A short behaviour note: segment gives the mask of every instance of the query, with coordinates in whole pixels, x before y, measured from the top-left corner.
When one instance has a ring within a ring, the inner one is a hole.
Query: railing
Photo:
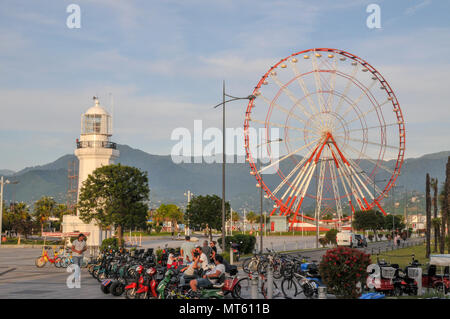
[[[117,144],[112,142],[106,141],[78,141],[77,143],[76,141],[77,147],[78,149],[83,148],[104,148],[115,149],[117,148]]]

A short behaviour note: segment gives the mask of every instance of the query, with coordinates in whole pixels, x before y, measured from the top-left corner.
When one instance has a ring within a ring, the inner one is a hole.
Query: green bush
[[[114,237],[110,238],[108,238],[103,240],[100,248],[101,250],[105,250],[109,248],[108,246],[111,246],[111,250],[112,249],[118,250],[118,239]]]
[[[330,229],[330,230],[326,232],[325,237],[328,241],[330,243],[335,245],[337,244],[336,239],[338,231],[337,229]]]
[[[325,237],[321,237],[320,239],[319,237],[319,243],[323,246],[321,247],[325,247],[329,242],[329,240]]]
[[[161,231],[162,229],[162,226],[158,225],[159,226],[155,226],[155,231],[158,235]]]
[[[256,237],[251,235],[239,234],[237,234],[233,236],[226,236],[225,239],[225,251],[229,251],[231,242],[235,243],[239,243],[241,245],[240,249],[242,254],[249,254],[253,252],[256,242]],[[218,240],[218,244],[222,247],[221,243],[222,239],[220,237]]]

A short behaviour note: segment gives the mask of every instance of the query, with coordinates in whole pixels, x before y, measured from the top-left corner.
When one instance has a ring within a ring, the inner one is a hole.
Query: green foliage
[[[152,217],[158,225],[163,221],[170,221],[174,224],[183,222],[183,214],[181,210],[175,205],[173,204],[161,204],[160,206],[155,212]]]
[[[148,206],[146,202],[149,196],[149,191],[147,173],[142,172],[137,168],[119,165],[112,165],[102,166],[93,171],[88,177],[81,188],[79,197],[78,208],[81,220],[88,223],[94,220],[98,224],[103,227],[112,225],[116,227],[119,238],[119,245],[122,245],[123,228],[142,227],[146,225]]]
[[[44,196],[37,201],[36,202],[35,201],[33,214],[36,219],[40,224],[42,229],[44,223],[50,218],[48,217],[54,216],[56,209],[57,204],[55,200],[51,197]]]
[[[353,225],[354,228],[360,230],[371,230],[375,232],[375,233],[379,230],[383,229],[385,225],[385,220],[384,216],[381,212],[372,210],[365,211],[356,211],[354,216]]]
[[[405,225],[403,221],[403,217],[398,215],[387,215],[383,217],[385,221],[384,224],[384,229],[391,230],[401,230],[405,228]]]
[[[357,287],[358,282],[365,283],[368,274],[366,270],[369,264],[371,263],[369,255],[359,250],[346,247],[338,247],[327,251],[322,260],[319,266],[319,270],[322,277],[323,281],[327,286],[329,292],[334,294],[339,298],[358,298],[361,294]]]
[[[186,210],[185,216],[185,220],[189,220],[190,228],[204,229],[208,225],[211,229],[222,230],[222,200],[219,196],[215,195],[207,195],[205,196],[196,196],[192,198]],[[225,204],[226,219],[228,219],[230,215],[230,206],[227,201]]]
[[[330,243],[335,245],[337,242],[336,243],[336,238],[338,231],[337,229],[329,229],[331,230],[327,231],[325,237],[328,241]]]
[[[155,227],[155,231],[158,235],[161,231],[162,229],[162,226],[158,225],[156,226]]]
[[[22,203],[17,203],[7,209],[4,206],[3,228],[11,232],[15,232],[21,235],[25,236],[26,239],[29,234],[30,236],[34,223],[29,211],[29,207],[25,203],[21,202]]]
[[[117,250],[119,247],[118,243],[118,239],[115,237],[111,237],[113,238],[108,238],[103,240],[100,248],[101,250],[105,250],[110,248],[113,249]],[[112,247],[109,247],[110,246]]]
[[[319,238],[319,243],[323,246],[321,247],[325,247],[329,242],[328,238],[324,237],[320,237],[322,238]]]
[[[239,234],[237,234],[233,236],[226,236],[225,239],[225,251],[229,251],[230,247],[230,243],[238,243],[242,246],[241,247],[240,249],[243,254],[248,254],[253,252],[256,242],[256,237],[251,235]],[[222,238],[218,238],[218,243],[221,247]]]

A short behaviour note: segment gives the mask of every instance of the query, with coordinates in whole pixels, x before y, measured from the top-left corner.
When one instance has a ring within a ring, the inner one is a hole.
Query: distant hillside
[[[0,176],[6,176],[13,175],[15,172],[11,170],[5,169],[0,169]]]
[[[186,198],[183,194],[188,189],[196,195],[209,194],[217,194],[221,197],[221,164],[174,164],[170,156],[152,155],[125,145],[117,145],[120,152],[119,162],[123,164],[137,167],[148,172],[151,195],[151,206],[158,206],[163,202],[171,202],[185,206]],[[74,155],[64,155],[55,161],[44,165],[26,168],[16,173],[12,172],[10,179],[21,181],[16,185],[10,185],[6,186],[5,200],[25,201],[31,203],[44,195],[52,196],[59,201],[64,201],[68,183],[67,172],[68,162],[72,160],[78,161]],[[401,176],[397,180],[396,184],[407,188],[408,192],[415,191],[424,194],[425,173],[429,172],[431,176],[438,178],[440,182],[444,182],[445,164],[450,155],[450,151],[428,154],[418,158],[407,158],[403,164]],[[245,208],[258,210],[259,204],[258,190],[255,186],[256,182],[253,176],[249,174],[249,166],[245,163],[227,164],[226,174],[227,184],[227,191],[226,198],[231,201],[232,207],[236,209]],[[266,175],[263,180],[269,185],[275,185],[278,180],[276,175]],[[386,172],[380,171],[377,175],[378,181],[389,177]],[[281,166],[285,168],[293,167],[292,162],[286,162]],[[274,204],[269,200],[265,200],[266,209]],[[367,166],[367,162],[361,161],[360,166],[363,170]],[[312,205],[312,201],[305,200],[305,206]],[[405,192],[403,187],[398,193]]]

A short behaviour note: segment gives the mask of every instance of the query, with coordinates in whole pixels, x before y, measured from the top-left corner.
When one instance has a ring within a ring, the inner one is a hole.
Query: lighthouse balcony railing
[[[112,142],[106,141],[78,141],[76,142],[78,150],[79,149],[82,148],[106,148],[115,149],[117,148],[117,144]]]

